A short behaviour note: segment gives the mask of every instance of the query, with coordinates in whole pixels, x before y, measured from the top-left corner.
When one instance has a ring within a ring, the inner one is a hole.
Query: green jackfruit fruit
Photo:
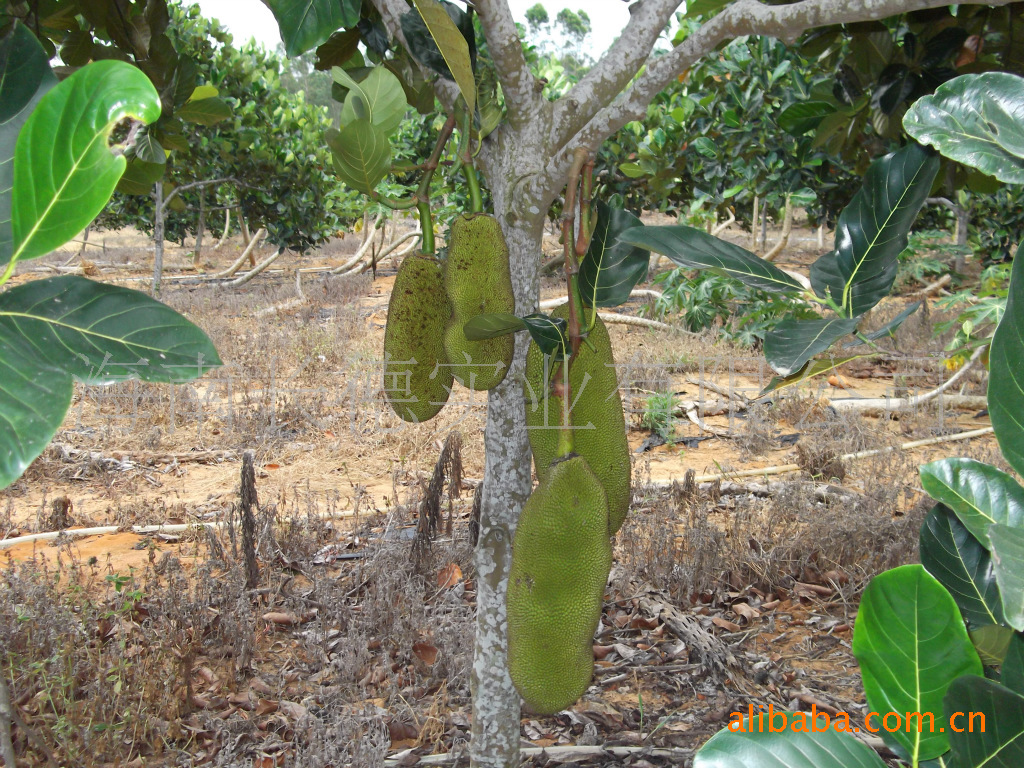
[[[539,714],[550,714],[570,706],[584,693],[593,675],[593,638],[600,619],[605,586],[612,562],[612,549],[608,533],[608,509],[602,485],[582,457],[573,454],[555,463],[523,507],[514,538],[506,601],[508,624],[508,662],[511,679],[529,708]]]
[[[451,227],[444,276],[444,282],[453,312],[444,334],[444,348],[450,362],[455,379],[465,386],[478,391],[489,390],[501,383],[511,363],[514,350],[514,336],[510,334],[486,340],[467,340],[463,330],[464,324],[474,316],[486,313],[514,313],[515,305],[509,262],[509,253],[499,222],[493,217],[482,213],[457,216]]]
[[[573,450],[584,457],[604,488],[607,495],[610,525],[610,534],[614,535],[622,525],[630,504],[631,465],[622,402],[619,394],[610,338],[604,323],[598,318],[588,338],[593,350],[584,342],[570,368],[569,376],[571,403],[570,420],[573,427]],[[549,393],[546,412],[544,394],[546,386],[544,356],[535,343],[530,343],[526,364],[526,421],[538,479],[543,480],[551,464],[558,455],[558,428],[563,420],[561,398]],[[568,319],[568,304],[553,310],[552,316]]]
[[[448,399],[454,380],[443,347],[442,338],[444,329],[451,315],[451,307],[443,287],[443,270],[440,262],[432,257],[417,253],[404,259],[397,273],[389,302],[384,344],[384,394],[396,414],[406,421],[423,422],[436,415]]]

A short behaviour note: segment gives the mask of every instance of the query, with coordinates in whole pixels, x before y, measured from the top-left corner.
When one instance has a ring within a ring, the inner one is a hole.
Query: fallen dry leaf
[[[732,605],[732,610],[738,615],[750,621],[760,617],[760,612],[748,604],[743,602],[738,602]]]
[[[389,719],[387,726],[392,743],[403,740],[414,740],[418,738],[419,734],[418,730],[414,725],[404,722]]]
[[[438,649],[431,644],[424,641],[416,641],[412,647],[413,653],[428,666],[432,666],[435,662],[438,654]]]
[[[719,616],[714,616],[711,620],[713,624],[730,632],[739,632],[742,628],[737,624]]]
[[[593,652],[595,659],[602,660],[608,656],[614,649],[614,647],[610,645],[599,645],[595,644],[593,647]]]
[[[450,563],[439,571],[437,577],[437,582],[438,588],[443,589],[451,588],[459,584],[463,579],[463,574],[458,564],[454,563]]]

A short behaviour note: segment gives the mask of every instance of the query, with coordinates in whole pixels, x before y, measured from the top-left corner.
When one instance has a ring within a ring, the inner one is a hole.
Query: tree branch
[[[477,3],[476,8],[503,91],[510,124],[515,128],[527,123],[536,112],[538,100],[542,99],[542,85],[529,70],[522,51],[522,43],[506,1]]]
[[[736,0],[665,55],[652,59],[642,74],[607,106],[596,113],[554,157],[543,174],[530,180],[531,192],[541,193],[567,172],[576,146],[596,147],[629,121],[643,118],[650,103],[674,78],[724,41],[747,35],[767,35],[791,44],[808,28],[878,19],[946,5],[942,0],[810,0],[779,6],[769,6],[755,0]],[[1001,6],[1009,4],[1012,0],[990,0],[986,5]]]
[[[631,17],[621,35],[581,80],[555,104],[555,146],[563,146],[596,115],[599,109],[623,90],[646,63],[659,37],[680,4],[680,0],[649,0],[630,6]]]
[[[162,205],[162,209],[165,213],[172,199],[182,192],[190,189],[225,183],[229,182],[239,184],[238,180],[232,177],[227,177],[210,180],[193,182],[178,186],[172,190],[164,199]]]

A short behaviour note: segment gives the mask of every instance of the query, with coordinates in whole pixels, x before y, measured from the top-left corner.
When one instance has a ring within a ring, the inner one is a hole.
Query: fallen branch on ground
[[[943,288],[951,283],[951,275],[947,273],[932,283],[919,290],[905,296],[905,298],[913,298],[927,296]]]
[[[993,433],[992,426],[965,432],[908,442],[900,445],[846,454],[836,458],[840,461],[855,460],[880,455],[898,450],[909,450],[949,442],[971,439]],[[769,467],[696,476],[694,480],[698,483],[711,482],[718,480],[726,480],[744,477],[764,477],[800,471],[804,468],[797,464],[788,464]],[[668,488],[682,480],[677,479],[653,482],[648,485],[654,488]]]

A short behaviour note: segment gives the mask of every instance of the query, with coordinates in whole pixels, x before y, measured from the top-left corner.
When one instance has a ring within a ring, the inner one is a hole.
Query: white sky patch
[[[258,0],[196,0],[206,18],[216,18],[232,33],[236,47],[243,45],[251,38],[272,51],[281,40],[276,21],[268,8]],[[578,0],[574,2],[562,0],[542,0],[552,22],[560,10],[567,7],[575,11],[585,10],[590,18],[593,30],[589,42],[595,60],[608,47],[621,32],[629,20],[628,3],[621,0]],[[514,19],[526,25],[526,9],[536,4],[537,0],[508,0]]]

